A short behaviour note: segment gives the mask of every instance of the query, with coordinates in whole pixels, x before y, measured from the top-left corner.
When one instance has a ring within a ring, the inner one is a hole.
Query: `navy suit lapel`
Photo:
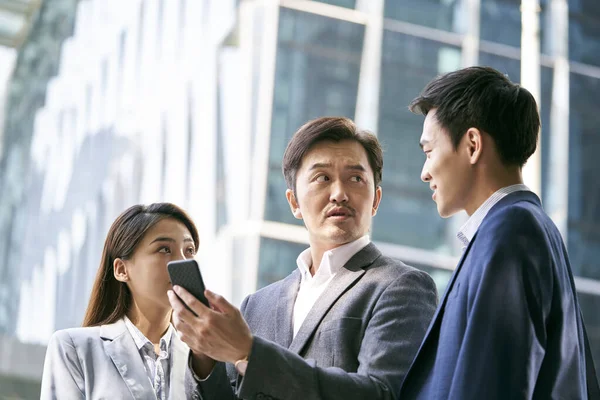
[[[276,324],[277,328],[275,331],[276,336],[275,341],[283,347],[288,348],[291,344],[293,335],[292,322],[293,310],[300,283],[301,276],[298,270],[296,270],[291,274],[285,278],[280,287],[280,291],[277,302],[276,311]]]
[[[101,326],[100,333],[106,354],[111,358],[115,366],[135,399],[156,399],[156,396],[146,372],[146,370],[141,357],[133,339],[129,333],[123,320],[120,320],[115,323]]]
[[[425,348],[430,341],[432,336],[436,331],[439,332],[439,326],[444,313],[445,306],[449,295],[453,288],[458,275],[460,272],[467,256],[477,237],[477,231],[464,251],[450,279],[444,294],[430,324],[418,351],[405,378],[405,382],[410,382],[410,376],[414,375],[415,367]],[[527,191],[517,191],[507,195],[492,207],[482,222],[482,224],[496,210],[503,207],[509,206],[520,201],[528,201],[540,207],[541,207],[541,202],[535,193]],[[403,384],[403,392],[406,385]]]
[[[429,335],[429,332],[439,317],[445,307],[446,302],[449,294],[453,288],[457,277],[461,269],[473,243],[475,239],[476,235],[475,235],[467,247],[464,251],[458,263],[456,268],[451,277],[449,281],[439,306],[435,313],[431,323],[425,337],[426,340]]]
[[[336,275],[323,293],[317,300],[301,326],[297,334],[292,341],[289,350],[299,354],[313,335],[322,320],[341,295],[345,293],[347,289],[366,272],[363,268],[373,263],[381,254],[373,244],[370,244],[353,256],[346,264]]]
[[[427,332],[421,346],[422,348],[427,340],[432,329],[443,313],[448,296],[454,286],[455,281],[474,242],[477,236],[476,232],[464,251],[458,263],[456,268],[451,277],[441,301],[433,317]],[[519,201],[529,201],[541,207],[540,199],[533,192],[523,191],[518,191],[507,195],[492,207],[484,219],[484,222],[494,210],[513,204]],[[420,353],[420,348],[418,354]]]
[[[409,381],[409,376],[414,369],[413,369],[425,347],[430,340],[433,331],[439,330],[438,326],[440,322],[447,300],[449,294],[454,286],[457,277],[475,239],[476,235],[475,235],[463,253],[458,263],[456,268],[451,277],[440,303],[431,321],[427,331],[416,354],[405,378],[405,381]]]

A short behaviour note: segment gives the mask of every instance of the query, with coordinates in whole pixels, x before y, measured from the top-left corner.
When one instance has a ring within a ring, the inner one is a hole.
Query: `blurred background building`
[[[80,326],[108,227],[119,213],[132,204],[171,201],[189,210],[201,233],[200,261],[207,285],[239,305],[245,295],[289,274],[295,267],[295,258],[308,245],[305,229],[289,212],[281,168],[282,155],[292,133],[307,120],[324,115],[342,115],[355,119],[360,126],[376,132],[385,147],[382,204],[372,226],[372,239],[385,253],[430,272],[442,293],[461,252],[455,234],[467,215],[444,220],[438,217],[428,186],[419,180],[423,157],[418,145],[423,119],[408,112],[407,105],[435,75],[471,65],[490,65],[532,90],[540,104],[543,124],[540,151],[527,165],[526,182],[541,195],[545,208],[557,223],[566,241],[596,362],[600,366],[600,193],[597,155],[600,149],[600,8],[599,0],[245,0],[0,0],[0,123],[0,203],[0,398],[36,398],[46,343],[56,329]]]

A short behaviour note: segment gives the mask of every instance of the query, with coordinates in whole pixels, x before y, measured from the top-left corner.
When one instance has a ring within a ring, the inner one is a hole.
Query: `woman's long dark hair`
[[[167,203],[156,203],[149,205],[136,205],[129,208],[125,211],[115,220],[110,228],[106,238],[99,268],[93,286],[89,302],[83,322],[83,327],[96,326],[113,323],[122,318],[130,308],[132,300],[131,293],[126,283],[118,281],[114,276],[113,265],[116,258],[126,259],[130,258],[147,231],[162,219],[171,218],[178,220],[186,226],[192,237],[197,249],[199,245],[199,236],[196,226],[185,211],[173,204]]]

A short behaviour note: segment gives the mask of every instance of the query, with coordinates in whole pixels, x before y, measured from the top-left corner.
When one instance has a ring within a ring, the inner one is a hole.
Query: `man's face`
[[[421,146],[426,156],[420,179],[428,183],[433,191],[433,199],[437,205],[438,213],[445,218],[465,209],[465,205],[469,199],[469,193],[471,188],[472,176],[471,166],[463,143],[465,138],[460,142],[458,149],[454,149],[449,135],[438,122],[436,116],[436,109],[432,109],[427,115],[424,122],[423,131],[420,141]]]
[[[348,243],[365,235],[370,228],[371,220],[376,213],[381,197],[381,188],[374,189],[374,175],[369,163],[366,152],[361,143],[351,140],[337,142],[327,141],[316,143],[304,156],[300,167],[296,175],[296,197],[290,189],[285,193],[295,218],[303,219],[308,230],[311,245],[329,249]]]

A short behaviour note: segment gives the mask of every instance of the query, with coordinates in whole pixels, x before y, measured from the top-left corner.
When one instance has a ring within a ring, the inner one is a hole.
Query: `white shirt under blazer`
[[[293,336],[295,337],[304,321],[317,300],[327,288],[338,272],[352,257],[370,243],[370,239],[367,234],[359,239],[327,251],[323,254],[319,269],[313,276],[310,271],[312,264],[312,255],[310,247],[300,254],[297,259],[297,265],[301,275],[301,281],[298,293],[295,301],[293,315]]]

